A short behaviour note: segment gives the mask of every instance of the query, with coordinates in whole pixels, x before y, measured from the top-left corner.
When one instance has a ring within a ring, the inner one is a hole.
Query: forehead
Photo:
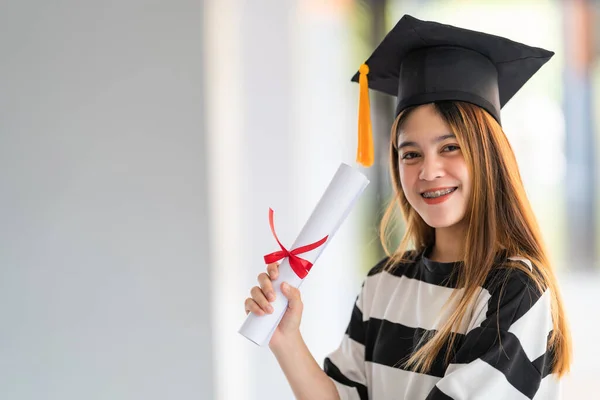
[[[426,105],[420,106],[412,111],[403,123],[398,129],[398,139],[406,140],[409,139],[414,140],[451,133],[450,127],[436,110],[433,104],[428,104]]]

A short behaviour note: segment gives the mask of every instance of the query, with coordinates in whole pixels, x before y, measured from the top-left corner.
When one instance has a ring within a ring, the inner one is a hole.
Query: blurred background
[[[268,227],[268,207],[275,209],[277,231],[283,243],[291,245],[341,162],[355,163],[358,87],[349,79],[403,13],[490,33],[555,51],[555,55],[503,109],[503,126],[517,155],[523,178],[559,276],[573,331],[575,363],[564,389],[564,399],[592,399],[592,387],[600,373],[600,347],[593,340],[600,327],[599,180],[598,168],[600,105],[598,94],[599,5],[590,0],[469,1],[449,0],[169,0],[74,1],[2,0],[0,8],[0,399],[292,399],[292,394],[270,350],[256,347],[236,332],[245,319],[243,302],[264,266],[263,255],[278,249]],[[301,330],[318,363],[339,344],[365,272],[383,256],[376,229],[390,192],[386,144],[393,115],[393,98],[371,93],[376,145],[376,165],[365,171],[371,183],[302,286],[305,309]]]

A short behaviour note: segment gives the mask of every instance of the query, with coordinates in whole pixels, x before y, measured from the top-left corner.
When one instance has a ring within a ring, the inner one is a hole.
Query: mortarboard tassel
[[[374,150],[372,134],[372,128],[370,114],[369,92],[367,75],[369,72],[369,67],[365,64],[361,64],[359,71],[359,101],[358,124],[358,140],[357,157],[356,161],[366,167],[370,167],[374,161]]]

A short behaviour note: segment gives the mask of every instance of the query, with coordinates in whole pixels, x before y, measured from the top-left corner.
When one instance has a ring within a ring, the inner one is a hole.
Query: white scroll
[[[316,242],[328,235],[327,241],[322,245],[298,256],[314,265],[320,255],[349,213],[369,182],[365,176],[354,168],[342,163],[289,251],[299,247]],[[294,287],[299,288],[303,281],[290,267],[289,259],[285,257],[279,266],[279,277],[272,283],[277,299],[271,303],[274,313],[261,316],[250,313],[241,327],[239,333],[259,346],[267,346],[286,309],[288,302],[285,296],[281,293],[280,286],[283,281]]]

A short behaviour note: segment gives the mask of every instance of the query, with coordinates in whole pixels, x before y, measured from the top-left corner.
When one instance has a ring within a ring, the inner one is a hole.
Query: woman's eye
[[[448,145],[443,148],[443,151],[450,152],[458,150],[460,150],[460,147],[456,145]]]
[[[404,154],[403,154],[401,158],[404,160],[409,160],[418,157],[418,153],[414,152],[408,152]]]

